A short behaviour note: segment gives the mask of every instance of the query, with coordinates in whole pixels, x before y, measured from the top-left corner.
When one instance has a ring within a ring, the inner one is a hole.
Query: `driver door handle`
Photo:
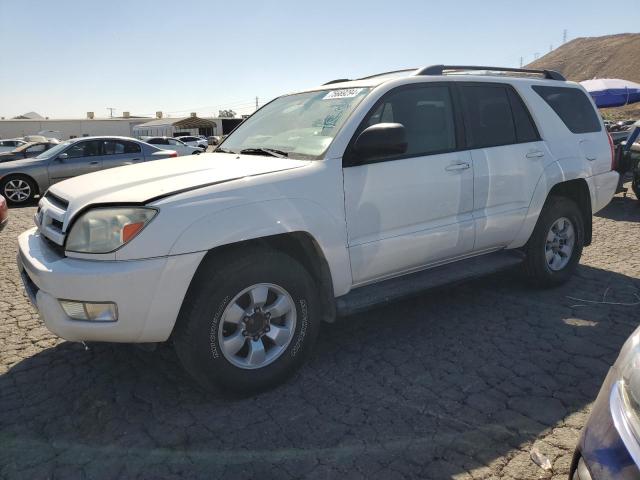
[[[462,163],[458,163],[450,165],[446,167],[445,168],[446,171],[456,171],[465,170],[470,168],[470,164],[466,162],[460,162]]]

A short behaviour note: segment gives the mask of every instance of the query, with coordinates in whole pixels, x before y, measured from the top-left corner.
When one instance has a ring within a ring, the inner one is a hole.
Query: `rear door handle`
[[[90,165],[97,165],[101,162],[97,161],[93,161],[88,164]]]
[[[526,157],[529,158],[537,158],[544,157],[544,152],[535,150],[537,151],[531,151],[526,154]]]
[[[463,163],[458,163],[450,165],[446,167],[445,168],[446,171],[456,171],[465,170],[470,168],[470,164],[466,162],[461,162]]]

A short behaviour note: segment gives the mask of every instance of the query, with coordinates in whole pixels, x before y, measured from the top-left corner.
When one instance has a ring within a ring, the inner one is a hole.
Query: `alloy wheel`
[[[265,367],[273,362],[285,352],[294,335],[296,324],[296,308],[291,295],[283,288],[274,284],[261,283],[253,285],[243,290],[234,297],[223,312],[218,330],[218,342],[225,358],[235,366],[245,369],[256,369]]]
[[[572,257],[575,244],[575,229],[571,221],[565,217],[561,217],[553,223],[547,235],[545,245],[545,257],[549,268],[553,271],[559,271],[566,267]]]
[[[12,179],[7,182],[4,188],[4,193],[5,197],[11,201],[16,203],[23,202],[27,200],[31,197],[31,188],[29,184],[25,180],[21,179]]]

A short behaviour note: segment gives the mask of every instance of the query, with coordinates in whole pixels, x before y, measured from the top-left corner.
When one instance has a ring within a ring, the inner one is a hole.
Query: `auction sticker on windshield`
[[[333,90],[323,97],[323,100],[349,98],[355,97],[364,89],[360,88],[350,88],[348,89],[343,89]]]

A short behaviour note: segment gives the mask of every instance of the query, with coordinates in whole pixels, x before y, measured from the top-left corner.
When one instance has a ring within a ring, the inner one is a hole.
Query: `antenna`
[[[567,29],[564,29],[563,32],[563,44],[567,42],[567,36],[568,32]]]

